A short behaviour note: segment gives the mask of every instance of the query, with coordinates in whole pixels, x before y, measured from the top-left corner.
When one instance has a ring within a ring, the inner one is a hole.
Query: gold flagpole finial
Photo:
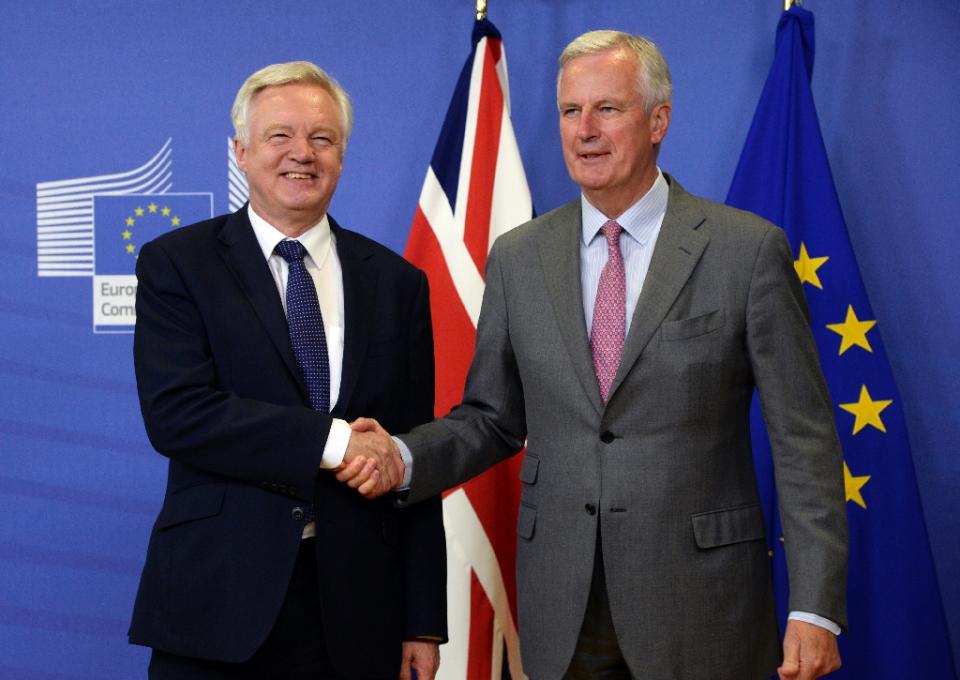
[[[485,19],[487,14],[487,4],[486,0],[476,0],[475,9],[476,7],[476,20],[480,21]]]
[[[784,11],[788,11],[792,6],[797,5],[801,5],[800,0],[784,0]]]

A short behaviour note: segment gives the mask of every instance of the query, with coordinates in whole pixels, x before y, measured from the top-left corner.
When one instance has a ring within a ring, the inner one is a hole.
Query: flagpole
[[[799,0],[784,0],[784,11],[788,11],[792,6],[801,4]],[[478,7],[481,1],[478,0]]]
[[[475,6],[476,14],[476,20],[481,21],[485,19],[487,14],[487,4],[486,0],[476,0]]]

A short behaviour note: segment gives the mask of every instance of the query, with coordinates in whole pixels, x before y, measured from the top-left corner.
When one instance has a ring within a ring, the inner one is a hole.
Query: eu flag
[[[133,274],[139,249],[146,242],[170,230],[212,217],[212,195],[205,193],[167,193],[163,194],[102,194],[93,196],[94,206],[96,275],[108,275]]]
[[[850,537],[849,596],[849,630],[839,637],[843,667],[834,677],[855,679],[872,678],[947,679],[956,675],[923,516],[901,404],[881,340],[881,330],[866,295],[841,212],[817,118],[810,85],[814,58],[814,21],[811,12],[795,6],[782,14],[778,25],[774,61],[762,93],[727,199],[728,204],[752,211],[785,228],[795,255],[795,269],[803,284],[811,312],[813,331],[833,401],[845,460],[844,473]],[[769,447],[760,417],[753,417],[753,436],[758,478],[767,513],[776,593],[781,618],[786,616],[787,586]]]

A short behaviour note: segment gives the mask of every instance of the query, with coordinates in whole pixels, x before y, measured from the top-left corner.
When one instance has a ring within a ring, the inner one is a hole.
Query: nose
[[[580,140],[587,141],[595,138],[598,134],[596,123],[593,112],[589,110],[582,110],[578,118],[577,125],[577,135]]]
[[[599,133],[597,126],[597,122],[593,112],[589,108],[581,111],[577,119],[577,137],[583,141],[587,141],[596,137]]]
[[[288,154],[291,159],[299,163],[307,163],[313,160],[313,150],[307,138],[299,136],[294,136],[291,141]]]

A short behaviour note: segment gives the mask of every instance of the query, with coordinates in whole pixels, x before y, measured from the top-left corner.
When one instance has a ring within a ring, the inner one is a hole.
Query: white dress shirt
[[[337,254],[335,237],[330,228],[328,218],[325,214],[319,223],[295,239],[305,247],[304,265],[314,281],[323,320],[328,353],[330,377],[330,394],[329,403],[331,410],[337,402],[342,375],[342,366],[344,347],[344,304],[342,270]],[[289,265],[280,255],[274,252],[276,245],[287,237],[257,214],[252,207],[248,205],[248,215],[256,237],[275,282],[285,313],[286,309],[286,290]],[[334,418],[325,446],[320,465],[321,469],[331,469],[339,466],[343,459],[351,431],[347,421]]]

